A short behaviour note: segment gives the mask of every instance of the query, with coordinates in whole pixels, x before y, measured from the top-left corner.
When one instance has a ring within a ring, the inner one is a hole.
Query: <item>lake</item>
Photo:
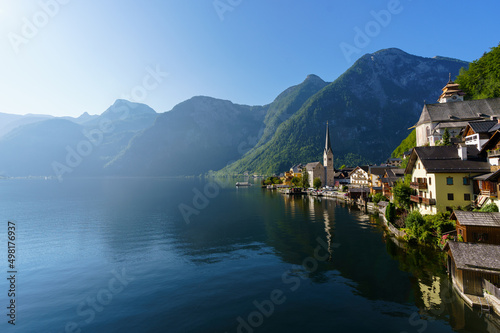
[[[316,199],[304,196],[290,197],[255,186],[235,189],[235,180],[212,182],[202,179],[67,179],[60,183],[56,180],[0,180],[1,242],[6,245],[8,221],[16,223],[15,326],[8,324],[9,288],[7,246],[1,251],[3,277],[0,284],[2,315],[1,332],[343,332],[498,332],[499,319],[469,309],[455,293],[446,275],[443,261],[439,253],[397,244],[383,232],[376,217],[331,199]]]

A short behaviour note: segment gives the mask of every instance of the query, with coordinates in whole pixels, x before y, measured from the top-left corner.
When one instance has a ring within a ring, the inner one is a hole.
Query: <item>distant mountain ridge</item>
[[[169,112],[157,113],[147,105],[119,99],[98,117],[83,113],[79,118],[23,119],[29,123],[13,128],[2,124],[2,119],[8,119],[10,124],[21,119],[0,113],[0,176],[54,175],[53,162],[66,163],[69,148],[76,151],[88,142],[92,143],[91,153],[82,157],[80,163],[64,176],[183,176],[204,174],[212,170],[227,174],[241,174],[247,171],[262,174],[271,174],[285,171],[294,164],[322,160],[326,121],[329,122],[335,166],[382,162],[389,156],[417,121],[425,101],[436,100],[448,79],[448,74],[457,75],[461,67],[467,67],[467,62],[443,57],[427,58],[415,56],[393,48],[364,55],[334,82],[326,82],[312,73],[301,83],[286,89],[270,104],[262,106],[241,105],[211,97],[197,96],[178,104]],[[88,133],[96,135],[98,144],[93,143]]]

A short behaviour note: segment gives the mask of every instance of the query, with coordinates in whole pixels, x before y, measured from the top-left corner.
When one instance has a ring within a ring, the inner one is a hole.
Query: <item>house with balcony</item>
[[[489,140],[496,131],[500,129],[500,123],[492,116],[492,120],[472,121],[468,123],[463,132],[462,137],[466,145],[471,145],[476,147],[480,151],[482,148]]]
[[[470,146],[437,146],[415,147],[410,157],[404,173],[412,176],[410,185],[413,191],[411,198],[414,208],[419,210],[423,214],[436,214],[437,212],[452,211],[454,207],[464,207],[472,204],[474,199],[473,178],[480,175],[490,172],[490,164],[480,157],[477,148]]]
[[[378,193],[382,193],[383,191],[383,187],[382,180],[387,170],[396,168],[393,166],[369,166],[368,174],[369,176],[369,181],[370,193],[373,194]]]
[[[369,166],[358,166],[352,170],[349,174],[350,182],[351,187],[364,187],[368,188],[369,186]]]
[[[392,202],[393,198],[392,189],[396,183],[396,182],[404,179],[404,169],[396,168],[389,168],[391,169],[386,169],[386,171],[384,175],[381,180],[382,184],[382,191],[383,195],[390,199]]]

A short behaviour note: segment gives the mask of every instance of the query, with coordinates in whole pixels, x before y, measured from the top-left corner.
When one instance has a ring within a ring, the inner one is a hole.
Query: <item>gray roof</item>
[[[473,121],[469,122],[469,125],[475,133],[488,133],[492,127],[498,124],[498,122],[496,121],[490,120],[486,120],[484,121]]]
[[[459,211],[454,211],[453,215],[454,215],[457,220],[461,225],[468,226],[475,226],[496,227],[500,227],[500,212],[481,212]]]
[[[490,164],[477,156],[479,152],[474,146],[467,146],[467,160],[461,160],[458,154],[458,150],[456,146],[426,146],[422,147],[416,147],[410,157],[405,173],[411,173],[418,157],[421,161],[424,167],[428,173],[461,173],[465,172],[482,173],[486,173],[490,172]]]
[[[444,249],[450,249],[456,265],[457,269],[478,271],[496,274],[500,274],[500,246],[498,245],[474,243],[466,243],[449,241]]]
[[[457,121],[455,122],[442,122],[437,125],[434,129],[434,133],[437,129],[456,128],[459,128],[466,127],[469,123],[465,121]]]
[[[383,176],[387,170],[396,168],[393,166],[370,166],[369,168],[369,172],[372,174],[380,176]]]
[[[443,103],[429,104],[425,105],[422,111],[421,116],[417,124],[418,125],[431,122],[449,122],[469,120],[477,120],[487,118],[491,116],[500,116],[500,98],[493,98],[491,99],[485,99],[464,101],[447,103]]]
[[[319,162],[310,162],[312,163],[308,163],[306,166],[306,169],[307,171],[311,171],[313,169],[319,164],[322,166],[323,165]]]

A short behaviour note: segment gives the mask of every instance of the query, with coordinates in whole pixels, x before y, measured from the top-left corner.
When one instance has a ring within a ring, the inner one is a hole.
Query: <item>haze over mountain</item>
[[[246,171],[268,174],[283,172],[293,164],[322,160],[326,121],[330,123],[330,130],[336,166],[383,162],[407,134],[419,117],[425,100],[434,103],[448,79],[448,72],[455,76],[467,63],[459,60],[441,57],[425,58],[408,54],[398,49],[386,49],[362,57],[347,71],[333,82],[327,83],[315,75],[310,75],[301,83],[285,90],[270,105],[260,106],[239,105],[228,101],[202,96],[194,97],[174,107],[171,111],[159,114],[146,105],[120,100],[99,116],[84,114],[78,118],[30,120],[30,124],[19,126],[0,138],[0,176],[54,175],[54,161],[65,176],[113,175],[128,176],[165,176],[196,175],[219,170],[223,173],[240,174]],[[81,148],[90,146],[81,142],[91,142],[91,153]],[[17,120],[0,113],[0,119]],[[78,153],[80,147],[79,160],[71,151]]]

